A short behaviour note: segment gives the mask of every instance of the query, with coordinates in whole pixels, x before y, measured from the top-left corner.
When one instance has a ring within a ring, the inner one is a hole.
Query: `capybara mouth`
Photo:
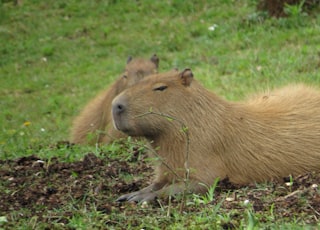
[[[117,114],[113,114],[113,116],[111,117],[113,117],[112,121],[114,128],[122,132],[128,134],[126,135],[130,135],[130,129],[128,129],[126,124],[125,123],[123,119],[123,116],[118,114],[117,116]]]
[[[120,131],[122,131],[121,127],[121,123],[120,120],[121,120],[119,116],[115,116],[113,113],[112,118],[113,118],[112,121],[114,128]]]

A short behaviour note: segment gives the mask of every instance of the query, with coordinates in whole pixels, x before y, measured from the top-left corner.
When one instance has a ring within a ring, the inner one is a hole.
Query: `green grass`
[[[34,154],[45,157],[57,156],[68,161],[79,159],[88,151],[96,151],[95,147],[79,147],[75,150],[50,148],[54,143],[67,140],[72,120],[89,99],[108,86],[123,70],[128,55],[148,58],[155,53],[160,57],[160,72],[176,67],[181,68],[190,67],[196,77],[207,87],[229,100],[241,100],[251,93],[295,82],[303,82],[314,85],[320,86],[320,13],[307,14],[297,12],[287,18],[278,19],[265,17],[255,11],[256,1],[184,1],[180,0],[168,1],[117,1],[113,0],[77,1],[46,1],[32,0],[16,5],[10,0],[0,2],[0,158],[5,159]],[[215,208],[210,206],[199,212],[193,212],[180,215],[177,210],[172,210],[171,218],[166,217],[167,210],[150,210],[155,215],[147,216],[148,210],[141,210],[146,213],[145,219],[139,221],[139,226],[151,229],[158,225],[179,229],[183,227],[207,228],[221,225],[221,221],[228,221],[233,215],[228,213],[217,215]],[[106,216],[98,212],[86,212],[84,207],[69,212],[76,212],[67,226],[73,229],[80,229],[91,226],[102,227]],[[284,229],[299,227],[295,222],[284,224],[280,219],[279,226],[271,224],[265,227]],[[119,222],[126,220],[133,225],[138,221],[132,216],[128,217],[124,214],[116,217]],[[250,226],[250,208],[239,227]],[[39,224],[37,220],[32,219],[25,223],[17,224],[30,226]],[[207,29],[213,25],[217,25],[213,31]]]

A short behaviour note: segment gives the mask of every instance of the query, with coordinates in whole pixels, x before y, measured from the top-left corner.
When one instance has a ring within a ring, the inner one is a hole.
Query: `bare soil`
[[[92,153],[87,153],[82,160],[70,163],[64,162],[57,158],[41,159],[35,155],[28,156],[12,160],[0,160],[0,216],[6,216],[10,219],[9,213],[21,211],[21,218],[30,218],[36,216],[38,221],[43,222],[55,221],[67,224],[73,214],[67,205],[75,205],[80,201],[89,208],[94,207],[99,211],[107,214],[129,212],[134,215],[146,215],[131,205],[115,202],[116,198],[122,194],[137,190],[148,185],[152,177],[152,169],[146,161],[145,154],[141,153],[136,149],[132,149],[131,159],[110,159],[106,153],[104,157],[98,157]],[[316,224],[320,217],[320,194],[318,186],[320,185],[320,173],[309,173],[292,179],[286,178],[279,182],[273,182],[263,186],[254,184],[243,187],[231,184],[226,180],[221,181],[215,191],[215,201],[209,205],[214,205],[222,202],[220,209],[229,212],[236,210],[241,211],[245,209],[244,204],[245,200],[249,201],[255,213],[270,212],[272,206],[273,214],[275,219],[286,218],[299,218],[306,223]],[[202,207],[185,206],[183,211],[192,212]],[[50,215],[51,210],[61,209],[61,215],[55,217]],[[155,202],[151,206],[155,213],[159,211],[159,203]],[[235,223],[226,223],[226,228],[237,227]],[[134,179],[129,181],[125,179],[125,175],[134,175]],[[178,206],[182,201],[176,200],[171,204]],[[108,220],[106,224],[112,224],[112,220]],[[294,182],[290,186],[290,181]]]

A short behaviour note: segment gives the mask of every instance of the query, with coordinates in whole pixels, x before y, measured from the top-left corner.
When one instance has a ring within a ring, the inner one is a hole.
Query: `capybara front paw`
[[[135,193],[126,194],[119,197],[116,201],[119,202],[126,202],[124,201],[132,202],[136,202],[138,203],[148,201],[153,201],[157,196],[158,195],[154,192],[149,192],[145,193],[133,192]]]

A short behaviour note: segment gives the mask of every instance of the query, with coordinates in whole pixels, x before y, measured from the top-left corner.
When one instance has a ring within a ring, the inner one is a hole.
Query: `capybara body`
[[[219,97],[206,89],[194,79],[191,70],[187,69],[182,72],[173,71],[148,77],[135,86],[131,87],[123,92],[114,99],[112,111],[115,127],[132,136],[143,136],[152,141],[153,148],[159,148],[158,153],[161,158],[161,162],[156,169],[156,178],[150,186],[137,192],[121,196],[118,200],[142,201],[152,199],[156,196],[165,196],[183,191],[186,183],[181,180],[186,178],[186,172],[189,168],[189,191],[200,193],[206,191],[206,186],[212,185],[216,178],[228,178],[232,183],[243,184],[254,182],[260,182],[320,169],[320,91],[302,84],[294,85],[256,96],[243,102],[229,102]],[[187,127],[183,129],[181,123]]]
[[[114,129],[111,122],[112,118],[110,113],[112,100],[121,92],[128,87],[137,83],[146,76],[157,72],[159,62],[159,58],[155,55],[153,55],[150,60],[138,58],[133,59],[129,56],[125,70],[125,71],[110,87],[99,94],[86,105],[79,115],[75,119],[71,131],[71,142],[73,143],[80,144],[107,143],[117,138],[126,137],[125,134]]]

